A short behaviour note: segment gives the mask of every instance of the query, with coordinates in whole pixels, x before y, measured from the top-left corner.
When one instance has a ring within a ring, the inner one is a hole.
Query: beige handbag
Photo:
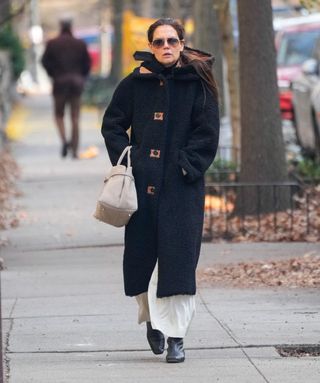
[[[131,146],[127,146],[122,153],[116,165],[112,167],[111,171],[104,180],[104,186],[100,196],[99,196],[94,217],[103,222],[118,227],[125,226],[129,221],[132,215],[138,209],[137,196],[134,178],[132,174],[131,159]],[[127,166],[120,164],[124,158],[127,154]]]

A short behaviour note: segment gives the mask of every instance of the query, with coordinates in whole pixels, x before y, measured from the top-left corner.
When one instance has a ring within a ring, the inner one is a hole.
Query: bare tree
[[[170,1],[168,0],[153,0],[153,16],[157,18],[164,17],[168,17],[168,13],[170,8]]]
[[[276,55],[274,43],[274,35],[272,23],[272,11],[271,0],[240,0],[238,4],[238,9],[240,40],[239,52],[240,64],[240,94],[241,116],[241,164],[240,181],[245,182],[269,183],[282,182],[288,179],[279,105],[276,72]],[[259,203],[262,211],[269,211],[275,208],[273,195],[269,190],[261,193]],[[253,194],[244,200],[242,207],[246,213],[254,213],[258,196]],[[289,200],[287,193],[279,193],[277,210],[287,209]]]
[[[151,2],[153,11],[152,12],[152,16],[157,18],[164,17],[170,17],[180,19],[183,24],[187,17],[191,16],[192,10],[192,0],[148,0]]]
[[[135,15],[143,17],[151,17],[152,13],[153,1],[149,0],[126,0],[126,3],[129,9],[131,9],[135,14]]]
[[[3,17],[7,17],[10,13],[11,4],[10,6],[10,0],[2,0],[0,5],[1,15]]]
[[[300,0],[301,5],[304,7],[308,9],[315,10],[320,10],[320,7],[319,0]]]
[[[0,25],[4,22],[8,20],[10,16],[10,0],[1,0],[0,3]]]
[[[122,77],[122,36],[123,8],[123,4],[124,6],[123,0],[112,0],[113,12],[114,39],[112,54],[112,60],[110,77],[112,82],[118,82]]]
[[[239,86],[239,76],[238,53],[236,49],[233,34],[233,28],[229,0],[215,0],[216,7],[220,28],[222,49],[224,57],[226,63],[227,79],[229,95],[228,100],[230,104],[229,106],[230,110],[230,116],[232,131],[232,145],[233,149],[232,154],[232,158],[235,163],[239,164],[240,136],[240,109]]]
[[[193,41],[196,48],[204,50],[214,54],[215,58],[214,73],[218,83],[221,103],[222,104],[224,99],[223,94],[223,73],[222,56],[220,40],[220,35],[216,12],[215,11],[212,0],[198,0],[193,3],[194,5],[193,11],[195,24]],[[221,109],[223,115],[223,105]]]

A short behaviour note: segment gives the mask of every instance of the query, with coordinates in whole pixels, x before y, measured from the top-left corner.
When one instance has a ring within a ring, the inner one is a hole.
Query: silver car
[[[302,67],[302,74],[295,80],[291,84],[293,95],[293,104],[295,119],[295,128],[298,142],[305,154],[313,157],[320,155],[320,38],[316,44],[315,49],[311,58],[305,61]]]

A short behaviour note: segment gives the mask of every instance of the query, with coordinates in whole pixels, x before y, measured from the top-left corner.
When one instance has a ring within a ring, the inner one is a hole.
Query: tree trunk
[[[227,73],[227,78],[229,94],[228,100],[229,102],[228,108],[226,105],[227,112],[230,116],[230,120],[232,129],[232,159],[239,167],[240,163],[240,106],[239,83],[239,75],[238,54],[236,51],[233,35],[233,29],[230,11],[229,0],[219,0],[217,3],[217,12],[219,19],[219,21],[223,53],[226,61]]]
[[[10,12],[10,0],[1,0],[0,3],[0,25],[6,20],[9,18]]]
[[[223,85],[223,69],[221,48],[220,39],[220,34],[215,9],[214,9],[212,0],[198,0],[194,2],[194,38],[193,36],[194,47],[214,54],[215,59],[214,70],[215,78],[218,84],[220,97],[221,106],[220,110],[222,115],[224,114],[224,108],[223,103],[224,99],[223,92],[224,92]]]
[[[153,7],[154,17],[157,18],[168,17],[168,13],[170,6],[170,1],[168,0],[153,0]]]
[[[278,95],[276,72],[276,59],[272,21],[272,13],[271,0],[240,0],[238,4],[239,30],[240,36],[240,97],[241,119],[241,161],[240,182],[269,183],[283,182],[288,180],[284,143],[283,140]],[[246,190],[241,208],[245,214],[255,214],[258,206],[260,211],[265,212],[275,210],[285,210],[289,205],[289,194],[283,187],[276,195],[277,202],[275,207],[275,198],[269,187],[261,188],[259,199],[255,187],[250,193]],[[238,198],[238,209],[240,203]]]
[[[114,42],[112,52],[112,61],[110,77],[111,81],[115,83],[119,82],[122,77],[123,73],[122,58],[122,26],[123,16],[122,18],[123,10],[123,0],[112,0],[113,8],[113,15],[114,37]]]

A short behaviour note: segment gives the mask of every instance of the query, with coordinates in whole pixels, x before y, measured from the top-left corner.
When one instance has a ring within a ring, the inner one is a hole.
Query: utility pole
[[[99,0],[98,7],[99,16],[100,36],[100,76],[106,77],[110,73],[111,63],[111,57],[112,43],[111,38],[112,34],[111,21],[111,9],[110,0]]]
[[[114,43],[112,53],[112,61],[111,72],[110,76],[113,82],[117,82],[121,79],[122,75],[122,33],[123,11],[123,0],[112,0],[113,10],[113,15],[114,37]]]
[[[38,79],[37,60],[38,62],[37,46],[36,42],[37,42],[36,32],[39,27],[39,13],[38,0],[30,0],[30,32],[31,46],[30,50],[31,58],[31,75],[35,83],[38,83]]]

